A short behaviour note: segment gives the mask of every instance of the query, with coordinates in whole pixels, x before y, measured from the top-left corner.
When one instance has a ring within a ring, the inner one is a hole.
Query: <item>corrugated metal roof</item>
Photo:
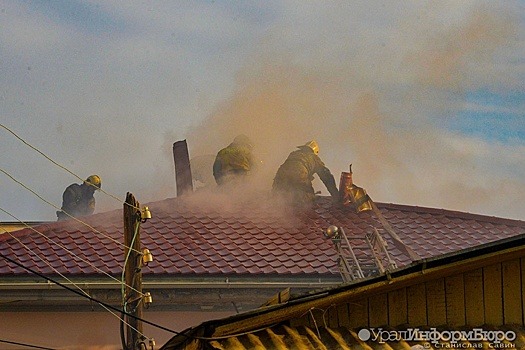
[[[345,327],[331,328],[322,326],[316,327],[309,327],[305,326],[295,327],[281,325],[250,333],[237,335],[221,339],[202,339],[189,341],[176,347],[163,347],[162,350],[173,349],[204,349],[237,350],[248,349],[268,350],[281,349],[357,349],[361,350],[380,349],[384,350],[393,349],[498,349],[504,348],[525,349],[525,329],[520,326],[514,326],[496,327],[484,326],[469,328],[404,328],[400,329],[378,328],[349,329]]]

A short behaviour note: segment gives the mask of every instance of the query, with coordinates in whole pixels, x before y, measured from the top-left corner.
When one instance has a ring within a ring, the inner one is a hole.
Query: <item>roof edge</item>
[[[174,280],[173,276],[166,275],[165,278],[148,278],[148,276],[143,276],[143,287],[151,289],[190,289],[194,288],[205,289],[234,289],[238,288],[249,289],[270,289],[291,287],[291,288],[316,290],[320,289],[331,288],[340,285],[342,281],[339,275],[320,278],[296,278],[292,279],[284,277],[268,278],[258,276],[251,279],[247,278],[227,277],[223,276],[219,277],[206,277],[200,276],[193,278],[183,278]],[[18,276],[4,277],[0,278],[0,290],[17,290],[32,289],[39,290],[62,289],[62,287],[49,281],[32,278],[34,277],[22,279]],[[108,281],[99,277],[84,278],[76,276],[71,278],[68,282],[60,282],[64,285],[74,287],[79,287],[89,289],[120,289],[122,284],[114,281]]]
[[[473,213],[441,208],[427,207],[403,204],[379,202],[373,202],[380,208],[396,210],[407,212],[427,213],[434,215],[441,215],[447,217],[459,218],[463,219],[487,222],[498,224],[505,224],[511,226],[522,226],[525,224],[525,220],[513,219]]]

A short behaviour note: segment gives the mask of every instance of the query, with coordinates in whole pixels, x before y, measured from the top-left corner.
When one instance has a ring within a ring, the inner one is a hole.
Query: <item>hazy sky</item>
[[[145,1],[0,1],[0,122],[26,141],[82,178],[94,173],[101,175],[105,191],[123,199],[129,191],[142,203],[176,196],[172,144],[186,138],[191,158],[215,153],[241,132],[253,138],[261,164],[260,190],[269,190],[277,167],[296,146],[315,138],[320,143],[320,155],[337,179],[351,162],[355,183],[365,188],[375,201],[441,208],[525,220],[525,1]],[[20,184],[59,207],[65,186],[80,181],[20,141],[1,127],[0,220],[15,221],[6,211],[25,221],[56,220],[55,209]],[[122,207],[116,199],[97,192],[97,212]]]

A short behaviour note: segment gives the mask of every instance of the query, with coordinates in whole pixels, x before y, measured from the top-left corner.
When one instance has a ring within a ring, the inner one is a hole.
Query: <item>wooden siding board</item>
[[[429,326],[440,326],[446,324],[446,304],[445,287],[444,278],[440,278],[438,279],[426,282],[427,311],[427,316]]]
[[[369,319],[370,327],[376,327],[383,326],[388,324],[388,299],[386,293],[382,293],[377,295],[371,296],[368,303],[369,307]]]
[[[327,311],[326,312],[326,318],[327,316],[326,323],[327,321],[329,327],[333,328],[337,328],[339,325],[339,318],[338,311],[337,307],[334,305],[330,307],[329,307]]]
[[[485,320],[486,324],[499,325],[503,324],[503,313],[502,290],[501,264],[495,264],[483,268],[483,283],[485,306]]]
[[[425,283],[421,283],[411,286],[407,287],[407,299],[408,319],[408,323],[413,326],[423,326],[427,325],[427,313],[426,292]]]
[[[465,312],[465,301],[464,278],[463,274],[459,274],[445,278],[446,316],[447,324],[453,326],[461,326],[465,325],[466,321]]]
[[[407,295],[406,288],[402,288],[388,293],[388,318],[389,316],[388,324],[394,327],[408,323],[407,299]]]
[[[289,321],[290,326],[293,327],[307,326],[307,327],[311,326],[311,322],[309,314],[305,315],[302,315],[304,316],[296,318],[291,318]]]
[[[466,324],[472,326],[478,326],[485,323],[484,312],[483,276],[483,269],[477,269],[464,274],[465,294],[465,308]]]
[[[350,325],[349,308],[348,303],[345,303],[337,305],[337,310],[339,326],[342,327],[347,327]]]
[[[502,263],[503,294],[503,306],[504,324],[521,324],[522,320],[521,279],[521,275],[520,260],[518,259],[513,260]]]
[[[368,299],[359,299],[355,301],[351,301],[348,305],[349,315],[349,320],[350,328],[354,328],[367,327],[369,326],[368,311]]]

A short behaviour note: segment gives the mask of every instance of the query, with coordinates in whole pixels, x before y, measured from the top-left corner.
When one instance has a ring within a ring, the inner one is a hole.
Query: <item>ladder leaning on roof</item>
[[[387,249],[387,243],[379,233],[378,229],[372,227],[373,231],[369,232],[365,234],[365,239],[367,243],[367,247],[359,246],[353,246],[342,227],[331,226],[325,231],[325,236],[331,239],[338,255],[338,267],[344,283],[384,273],[389,270],[397,268],[396,264],[390,256]],[[362,250],[369,249],[373,259],[370,261],[359,261],[354,252],[354,247]]]
[[[349,282],[353,280],[360,279],[365,277],[358,260],[357,259],[352,247],[343,229],[336,226],[329,226],[324,235],[328,238],[331,238],[338,255],[338,267],[344,282]]]
[[[350,163],[349,172],[342,172],[339,189],[341,205],[353,208],[358,213],[365,211],[372,211],[386,232],[392,239],[393,245],[409,257],[412,261],[416,261],[420,259],[419,255],[409,247],[405,245],[392,227],[384,217],[374,202],[367,193],[365,189],[354,184],[352,176],[352,165]]]
[[[373,231],[365,234],[365,238],[374,258],[374,261],[379,273],[382,274],[390,270],[397,268],[397,264],[395,262],[390,256],[387,249],[388,247],[387,243],[384,239],[380,234],[378,229],[372,226]]]

